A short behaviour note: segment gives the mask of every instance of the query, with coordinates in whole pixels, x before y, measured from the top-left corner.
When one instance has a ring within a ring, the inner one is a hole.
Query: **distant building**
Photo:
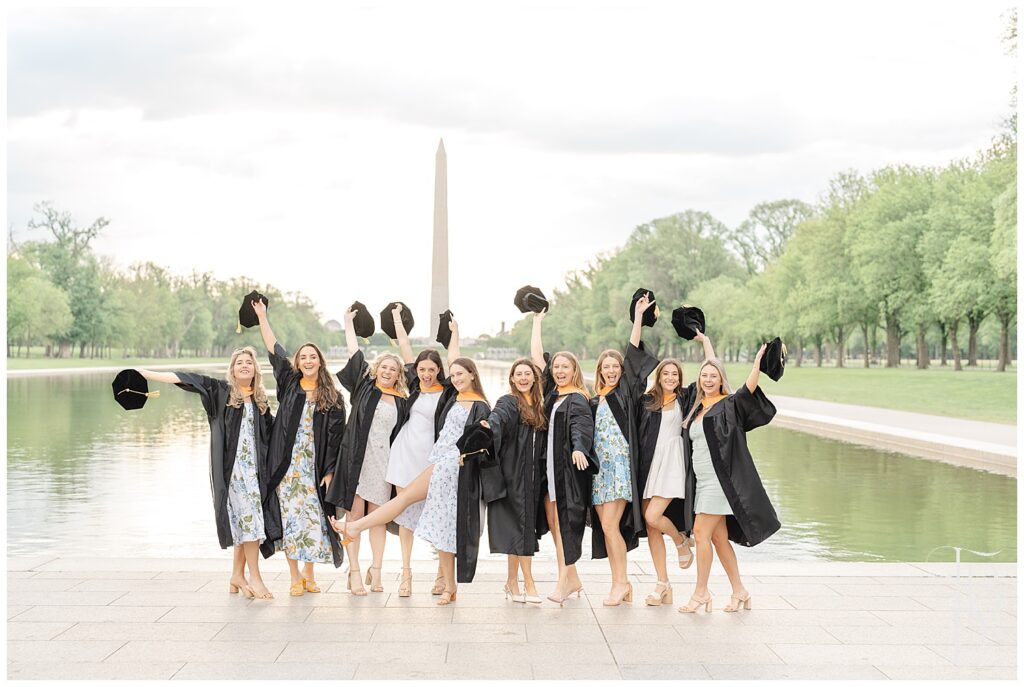
[[[324,325],[326,329],[330,332],[339,332],[343,330],[342,324],[336,320],[332,319],[327,321]]]

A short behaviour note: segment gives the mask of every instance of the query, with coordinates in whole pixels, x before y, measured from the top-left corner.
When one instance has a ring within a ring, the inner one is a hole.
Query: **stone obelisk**
[[[448,224],[447,201],[447,163],[446,154],[442,138],[437,149],[435,167],[435,186],[433,232],[432,275],[430,320],[431,324],[430,335],[437,331],[439,320],[439,315],[449,307],[448,268]]]

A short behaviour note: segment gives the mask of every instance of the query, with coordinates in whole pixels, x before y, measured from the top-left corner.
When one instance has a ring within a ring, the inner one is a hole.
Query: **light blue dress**
[[[431,452],[429,460],[434,465],[422,513],[414,529],[416,536],[434,545],[438,550],[450,553],[457,552],[457,520],[459,461],[460,453],[456,443],[465,431],[465,424],[470,411],[457,402],[448,412],[445,423]]]
[[[729,515],[733,514],[731,507],[724,493],[714,468],[703,426],[703,418],[690,422],[689,433],[692,444],[691,461],[696,483],[694,513],[701,513],[719,515]]]
[[[264,522],[256,460],[254,413],[254,402],[247,401],[242,404],[244,410],[237,447],[228,490],[227,510],[234,546],[251,541],[261,542],[265,539]]]
[[[632,493],[629,446],[606,400],[599,404],[596,412],[594,446],[600,464],[599,473],[593,478],[592,493],[592,504],[599,505],[620,499],[631,501]]]

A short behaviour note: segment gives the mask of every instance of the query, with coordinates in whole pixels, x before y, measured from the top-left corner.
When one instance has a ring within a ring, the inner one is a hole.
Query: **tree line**
[[[135,264],[125,271],[116,269],[108,258],[94,254],[91,244],[109,222],[101,217],[88,226],[76,226],[69,212],[60,210],[51,203],[39,203],[35,208],[36,215],[27,226],[39,236],[19,243],[8,240],[7,338],[8,356],[28,355],[30,347],[43,346],[47,357],[71,357],[220,357],[242,345],[263,345],[257,331],[243,329],[240,334],[223,324],[235,321],[242,296],[255,288],[270,299],[275,329],[284,341],[300,342],[312,339],[327,346],[342,344],[341,333],[327,330],[312,302],[302,294],[284,293],[274,286],[243,277],[219,280],[208,274],[175,275],[151,262]]]
[[[850,355],[859,355],[865,367],[874,360],[894,368],[908,351],[922,370],[936,357],[960,371],[965,353],[968,365],[977,365],[982,324],[998,330],[998,370],[1005,370],[1015,350],[1016,280],[1016,128],[1013,120],[1009,131],[976,156],[941,167],[888,166],[865,174],[849,170],[832,178],[816,203],[782,200],[757,204],[741,224],[732,229],[706,212],[689,210],[638,226],[622,248],[568,274],[564,286],[554,290],[550,315],[545,319],[545,340],[552,348],[567,348],[588,358],[628,337],[627,311],[633,291],[640,286],[654,291],[666,322],[644,332],[644,341],[659,354],[686,357],[699,354],[695,347],[684,347],[668,323],[671,308],[686,303],[703,308],[717,352],[728,360],[737,360],[774,336],[782,337],[796,366],[812,355],[817,365],[830,358],[839,368],[848,364]],[[528,350],[530,317],[517,321],[510,338],[523,350]]]

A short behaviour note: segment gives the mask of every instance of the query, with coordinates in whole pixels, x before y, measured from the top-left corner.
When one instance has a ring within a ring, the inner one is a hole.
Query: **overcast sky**
[[[452,309],[470,336],[519,318],[511,297],[526,282],[550,291],[595,254],[622,245],[638,224],[687,209],[707,210],[732,227],[758,202],[790,197],[814,202],[832,175],[849,167],[865,171],[891,163],[942,164],[986,147],[1008,113],[1015,66],[1000,38],[1011,2],[857,2],[643,3],[558,3],[440,7],[438,3],[275,10],[223,8],[14,9],[8,14],[8,224],[21,239],[35,202],[50,199],[85,225],[101,214],[112,222],[94,246],[123,266],[149,259],[180,273],[211,271],[219,277],[245,275],[311,296],[328,320],[357,298],[376,311],[392,300],[405,300],[420,321],[413,335],[427,335],[435,151],[442,136],[447,150]]]

